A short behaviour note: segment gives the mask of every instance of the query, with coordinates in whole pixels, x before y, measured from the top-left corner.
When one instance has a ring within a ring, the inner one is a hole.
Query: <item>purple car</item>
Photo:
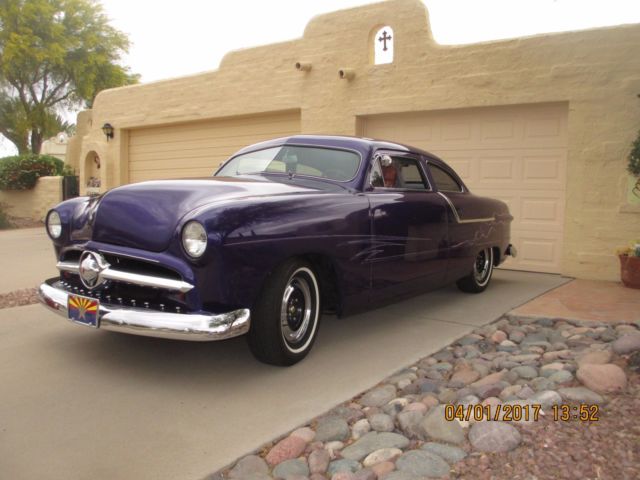
[[[343,316],[389,303],[454,282],[465,292],[481,292],[488,287],[494,267],[516,252],[509,242],[512,217],[503,201],[474,196],[448,164],[426,151],[394,143],[338,136],[291,136],[248,146],[226,161],[212,177],[149,182],[120,186],[96,198],[81,197],[63,202],[48,212],[46,226],[54,245],[60,276],[44,281],[39,290],[42,303],[68,320],[90,327],[142,335],[200,341],[219,340],[246,334],[251,351],[261,361],[278,365],[292,365],[306,356],[315,341],[322,312]]]

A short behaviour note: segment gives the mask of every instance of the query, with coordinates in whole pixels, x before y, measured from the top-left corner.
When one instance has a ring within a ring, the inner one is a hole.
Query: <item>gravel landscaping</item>
[[[363,394],[335,408],[300,428],[212,475],[211,479],[258,480],[280,479],[291,480],[415,480],[423,478],[516,479],[640,479],[640,337],[638,325],[587,324],[557,319],[536,319],[509,317],[478,329],[438,352],[393,375]]]
[[[34,304],[38,302],[37,289],[35,288],[29,288],[2,294],[0,294],[0,309]]]

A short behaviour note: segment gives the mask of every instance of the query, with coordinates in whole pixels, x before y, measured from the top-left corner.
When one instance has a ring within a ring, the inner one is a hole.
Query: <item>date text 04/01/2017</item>
[[[445,406],[445,420],[450,421],[456,420],[463,421],[531,421],[538,421],[542,411],[542,404],[508,404],[486,405],[454,405],[450,404]],[[561,404],[552,406],[552,417],[554,421],[599,421],[599,406],[594,404],[587,404],[573,405]]]

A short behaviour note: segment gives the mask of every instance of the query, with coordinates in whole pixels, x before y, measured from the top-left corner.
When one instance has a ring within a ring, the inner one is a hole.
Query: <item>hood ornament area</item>
[[[80,257],[79,266],[79,274],[82,284],[89,289],[93,289],[105,283],[107,281],[100,274],[109,267],[109,265],[101,254],[89,251],[84,251]]]

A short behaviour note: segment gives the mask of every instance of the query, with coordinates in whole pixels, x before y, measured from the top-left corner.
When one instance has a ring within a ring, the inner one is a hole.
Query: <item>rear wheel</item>
[[[268,279],[251,313],[251,326],[248,336],[248,341],[251,351],[258,360],[275,365],[292,365],[303,359],[311,349],[315,340],[320,317],[320,293],[318,280],[311,266],[307,263],[293,258],[279,266]]]
[[[479,293],[484,291],[487,287],[491,279],[494,265],[493,248],[489,247],[480,251],[475,258],[472,272],[467,276],[457,281],[457,285],[460,290],[470,293]]]

